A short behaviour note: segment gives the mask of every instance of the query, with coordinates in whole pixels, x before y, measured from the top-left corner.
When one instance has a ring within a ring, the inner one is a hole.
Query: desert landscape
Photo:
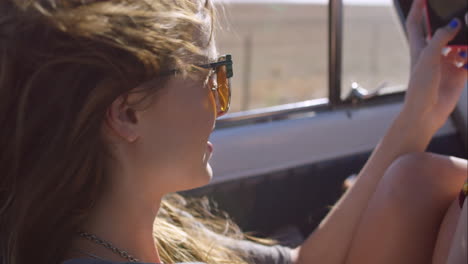
[[[272,3],[263,2],[259,3],[232,2],[224,3],[218,7],[219,22],[216,36],[217,46],[221,53],[232,53],[235,65],[234,70],[232,103],[230,113],[234,112],[326,97],[328,93],[328,66],[327,62],[328,52],[328,8],[325,4],[280,2]],[[354,81],[369,89],[375,88],[381,82],[385,81],[392,85],[401,85],[407,83],[409,62],[407,44],[395,11],[392,5],[352,5],[346,4],[344,10],[344,25],[343,66],[342,87],[344,96],[348,93],[350,84]]]

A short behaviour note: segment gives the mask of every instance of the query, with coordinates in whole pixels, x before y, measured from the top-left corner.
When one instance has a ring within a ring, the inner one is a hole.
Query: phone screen
[[[462,23],[462,28],[459,33],[454,40],[449,43],[449,45],[454,46],[468,46],[468,18],[465,16],[468,11],[468,0],[426,0],[427,17],[428,17],[427,23],[429,27],[431,35],[433,35],[437,29],[446,26],[453,18],[457,17]]]

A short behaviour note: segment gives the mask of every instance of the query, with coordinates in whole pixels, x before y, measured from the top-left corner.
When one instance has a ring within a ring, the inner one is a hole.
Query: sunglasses
[[[231,97],[231,79],[233,76],[233,63],[231,55],[227,54],[228,55],[223,55],[218,58],[217,62],[212,63],[203,65],[196,65],[199,67],[207,69],[210,69],[210,73],[208,74],[207,83],[213,93],[216,102],[217,108],[217,118],[227,113],[229,109],[230,105]]]
[[[231,79],[233,76],[233,66],[232,56],[228,54],[219,57],[216,62],[207,64],[199,65],[194,65],[200,68],[209,69],[210,71],[205,82],[205,85],[209,86],[212,92],[215,99],[216,105],[216,116],[217,118],[227,113],[229,109],[230,105],[231,97]],[[161,76],[165,76],[173,74],[180,72],[180,70],[176,69],[165,72],[158,74]]]

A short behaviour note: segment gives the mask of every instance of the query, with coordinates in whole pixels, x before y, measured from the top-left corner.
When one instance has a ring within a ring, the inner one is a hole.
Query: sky
[[[250,2],[257,3],[302,3],[321,4],[325,4],[329,1],[327,0],[214,0],[216,1],[232,3],[246,3]],[[346,4],[355,5],[392,5],[392,0],[344,0],[342,1]]]

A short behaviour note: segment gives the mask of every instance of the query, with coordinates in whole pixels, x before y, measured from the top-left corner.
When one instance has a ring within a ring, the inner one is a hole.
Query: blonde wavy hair
[[[0,254],[3,264],[58,263],[63,260],[75,233],[87,218],[99,195],[104,191],[109,180],[106,161],[111,153],[100,131],[107,109],[116,98],[129,93],[131,88],[155,78],[162,71],[177,68],[186,74],[192,66],[188,61],[200,54],[201,47],[193,40],[194,32],[208,30],[212,40],[214,29],[207,29],[196,13],[202,8],[210,13],[213,20],[215,14],[213,6],[209,1],[205,3],[193,0],[1,0],[0,5]],[[221,245],[212,242],[196,223],[201,223],[209,230],[238,239],[247,238],[228,218],[214,215],[206,201],[189,201],[174,193],[165,198],[155,224],[155,236],[162,259],[165,263],[196,261],[211,263],[246,264],[246,258]],[[165,78],[161,78],[159,85],[141,91],[146,95],[155,94],[164,87]]]

